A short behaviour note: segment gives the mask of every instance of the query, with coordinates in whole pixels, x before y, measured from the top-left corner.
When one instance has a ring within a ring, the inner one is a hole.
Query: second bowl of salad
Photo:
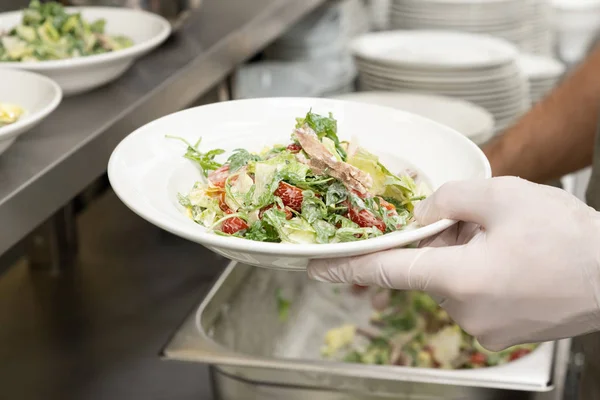
[[[435,234],[452,225],[453,221],[443,220],[423,228],[415,223],[413,215],[414,206],[442,184],[451,180],[487,178],[491,175],[488,160],[475,145],[453,130],[421,117],[389,108],[345,101],[305,98],[273,98],[224,102],[179,112],[150,123],[128,136],[114,151],[109,164],[108,173],[115,192],[133,211],[160,227],[185,238],[198,242],[230,259],[253,265],[284,269],[304,269],[309,259],[359,255],[411,244]]]
[[[34,0],[26,9],[0,14],[0,68],[19,68],[44,74],[58,83],[66,96],[82,93],[103,85],[121,76],[132,64],[136,59],[160,45],[170,35],[171,27],[167,20],[155,14],[131,9],[108,7],[64,7],[56,2],[41,2]]]

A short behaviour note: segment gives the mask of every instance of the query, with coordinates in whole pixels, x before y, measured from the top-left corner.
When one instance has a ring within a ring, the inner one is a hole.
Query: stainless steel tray
[[[331,285],[310,281],[305,274],[263,269],[232,263],[218,280],[195,314],[188,319],[164,351],[166,358],[216,364],[214,380],[218,391],[240,391],[250,398],[270,398],[269,393],[274,393],[272,398],[290,397],[287,393],[294,393],[293,398],[339,398],[336,393],[344,393],[346,398],[456,399],[530,398],[530,392],[551,392],[556,382],[556,368],[563,369],[566,364],[564,350],[556,361],[556,343],[546,343],[529,356],[504,366],[475,370],[451,371],[419,368],[357,365],[321,360],[320,352],[323,336],[328,329],[349,321],[358,323],[371,313],[370,303],[363,298],[348,294],[348,286],[340,286],[336,292]],[[291,301],[290,316],[284,323],[278,318],[275,293],[278,289]],[[332,395],[328,397],[317,396],[318,391]],[[218,398],[234,398],[225,393]],[[250,396],[252,390],[263,394]]]

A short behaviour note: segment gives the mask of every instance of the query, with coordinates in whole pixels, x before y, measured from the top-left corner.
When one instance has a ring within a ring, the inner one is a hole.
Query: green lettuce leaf
[[[322,200],[316,197],[315,193],[309,190],[305,190],[307,191],[303,191],[303,199],[301,207],[301,213],[303,218],[306,219],[309,224],[313,224],[315,221],[323,219],[327,216],[327,208],[325,204]]]
[[[316,243],[316,233],[314,229],[307,221],[300,217],[295,217],[290,220],[283,223],[282,226],[282,230],[285,234],[282,240],[290,243],[303,244],[309,244]]]
[[[346,200],[348,196],[348,192],[346,187],[339,181],[336,180],[328,187],[325,198],[326,200],[325,202],[328,207],[334,207],[338,204]]]
[[[328,243],[335,237],[336,231],[335,226],[323,220],[319,220],[313,221],[312,226],[316,234],[316,239],[317,243]]]
[[[408,176],[399,177],[392,173],[380,162],[378,157],[363,148],[359,147],[354,154],[349,157],[347,162],[372,176],[373,181],[373,185],[370,190],[373,194],[393,198],[403,202],[408,201],[413,195],[413,191],[415,188],[415,182]]]

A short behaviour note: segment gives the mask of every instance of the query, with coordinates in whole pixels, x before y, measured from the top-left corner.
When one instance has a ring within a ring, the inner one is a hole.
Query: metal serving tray
[[[556,385],[561,386],[568,357],[569,341],[544,343],[533,353],[517,361],[499,367],[457,371],[417,368],[350,364],[323,360],[320,355],[323,337],[327,330],[347,322],[364,323],[373,309],[365,297],[352,294],[348,285],[331,285],[310,281],[305,274],[264,269],[232,263],[220,277],[195,314],[190,316],[165,349],[165,358],[213,364],[213,381],[218,398],[225,399],[281,398],[308,399],[376,399],[385,398],[408,399],[522,399],[537,398],[533,392],[551,392]],[[278,315],[276,295],[277,291],[292,302],[288,319],[282,322]],[[540,398],[554,398],[547,395]]]

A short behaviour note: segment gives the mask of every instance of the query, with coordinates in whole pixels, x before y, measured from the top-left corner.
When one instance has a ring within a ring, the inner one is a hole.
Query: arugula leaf
[[[328,185],[331,181],[332,182],[335,178],[330,177],[318,176],[306,176],[305,182],[293,182],[294,185],[304,190],[311,190],[317,193],[323,194],[327,191]]]
[[[241,168],[245,166],[251,161],[260,161],[261,159],[260,157],[251,153],[244,149],[235,149],[232,155],[228,158],[227,163],[229,163],[229,169],[230,173],[236,172]]]
[[[344,162],[348,155],[341,145],[337,133],[337,122],[333,117],[332,113],[327,117],[316,114],[309,110],[309,111],[304,118],[297,118],[296,128],[300,128],[305,124],[309,126],[317,135],[319,139],[326,137],[332,140],[339,155]]]
[[[289,316],[289,310],[291,306],[291,301],[283,297],[281,289],[277,289],[276,292],[276,299],[279,319],[282,323],[288,320]]]
[[[270,225],[261,221],[255,221],[249,228],[246,233],[245,238],[250,240],[262,242],[280,242],[279,236],[276,230]]]
[[[200,166],[205,177],[208,177],[208,172],[220,168],[222,164],[214,160],[215,157],[226,152],[221,149],[215,149],[205,153],[200,152],[198,148],[201,142],[201,138],[193,145],[183,138],[166,135],[167,138],[176,139],[181,141],[187,145],[187,150],[184,156],[186,158],[196,162]]]
[[[404,209],[406,208],[406,203],[403,202],[395,198],[391,197],[383,196],[382,198],[389,203],[395,206],[397,211],[399,212]]]
[[[323,220],[316,220],[312,225],[312,226],[316,233],[317,237],[316,236],[317,243],[329,243],[336,233],[336,229],[335,226]]]
[[[386,232],[394,232],[400,229],[406,225],[407,221],[412,215],[409,211],[404,208],[397,209],[395,213],[393,211],[389,210],[381,205],[381,200],[378,196],[373,198],[365,199],[365,204],[368,210],[369,210],[377,217],[383,221],[386,226]]]
[[[336,180],[328,187],[327,192],[325,197],[326,199],[325,204],[329,207],[333,207],[347,199],[348,193],[347,189],[341,182]]]
[[[313,191],[309,190],[305,190],[303,193],[303,199],[302,203],[301,208],[302,217],[312,224],[316,221],[325,218],[327,215],[327,208],[323,201],[317,197]]]

